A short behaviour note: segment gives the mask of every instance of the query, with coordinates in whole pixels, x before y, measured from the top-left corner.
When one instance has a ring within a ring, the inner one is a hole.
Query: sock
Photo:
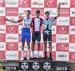
[[[34,51],[32,51],[32,58],[34,58]]]
[[[21,51],[21,56],[24,57],[24,50]]]
[[[44,55],[46,58],[47,56],[47,52],[45,50]]]
[[[30,50],[28,48],[27,56],[29,59],[30,55]]]
[[[52,58],[52,53],[50,53],[50,58]]]
[[[37,51],[38,56],[37,56],[39,59],[39,51]]]

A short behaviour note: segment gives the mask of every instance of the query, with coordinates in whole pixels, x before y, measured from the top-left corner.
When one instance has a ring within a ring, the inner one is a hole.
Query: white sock
[[[28,49],[27,53],[27,57],[30,58],[30,50]]]
[[[32,51],[32,59],[34,56],[34,51]]]
[[[37,51],[37,55],[38,53],[37,57],[39,58],[39,51]]]
[[[21,51],[21,56],[24,57],[24,50]]]

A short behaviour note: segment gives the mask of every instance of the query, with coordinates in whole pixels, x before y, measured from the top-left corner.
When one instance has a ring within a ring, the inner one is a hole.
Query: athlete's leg
[[[27,59],[30,59],[30,40],[31,38],[30,31],[27,35],[27,42],[28,50],[27,55]]]
[[[39,31],[37,34],[37,39],[38,51],[38,59],[39,57],[40,46],[41,40],[40,42],[41,38],[41,35]]]
[[[25,41],[25,37],[22,33],[22,44],[21,55],[21,60],[25,59],[24,58],[24,49]]]
[[[50,56],[49,56],[52,61],[52,35],[51,33],[48,37],[48,41],[49,47]]]
[[[47,57],[47,33],[46,35],[43,31],[43,35],[44,47],[44,55],[46,59]]]
[[[34,53],[35,41],[36,40],[35,33],[32,33],[32,59],[34,57]]]

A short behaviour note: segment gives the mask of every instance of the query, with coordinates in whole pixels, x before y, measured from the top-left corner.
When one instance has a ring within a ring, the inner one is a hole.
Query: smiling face
[[[40,10],[37,10],[36,13],[36,17],[39,17],[40,15]]]
[[[46,18],[49,18],[50,14],[47,10],[45,13]]]
[[[28,18],[30,16],[31,12],[30,10],[27,10],[26,14]]]

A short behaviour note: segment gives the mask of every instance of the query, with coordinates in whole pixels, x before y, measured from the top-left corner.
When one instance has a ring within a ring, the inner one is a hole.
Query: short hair
[[[29,10],[26,11],[31,13],[31,11]]]
[[[49,14],[49,11],[46,11],[45,14]]]
[[[40,10],[37,10],[36,13],[40,13]]]

